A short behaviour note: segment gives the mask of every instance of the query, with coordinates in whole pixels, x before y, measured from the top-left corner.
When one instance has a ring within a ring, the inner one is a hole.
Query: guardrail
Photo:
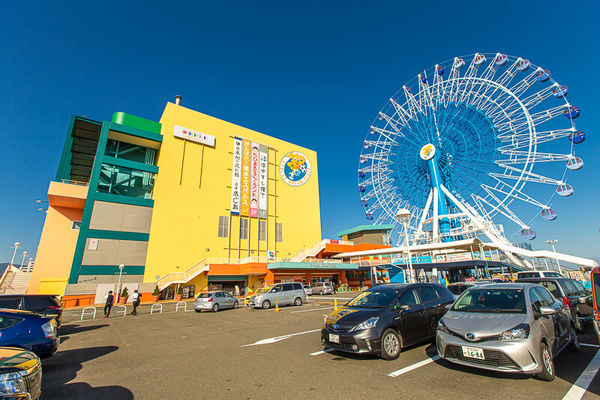
[[[127,307],[124,305],[118,305],[114,307],[113,316],[117,316],[117,313],[121,311],[123,311],[123,317],[125,317],[127,312]],[[118,308],[122,308],[122,310],[117,310]]]
[[[163,311],[163,305],[159,303],[153,303],[151,307],[150,314],[153,314],[155,310],[155,306],[158,306],[158,309],[161,314]]]
[[[176,310],[175,310],[177,313],[181,305],[182,307],[183,305],[184,311],[185,313],[187,310],[187,303],[183,301],[181,301],[176,304]]]
[[[84,307],[82,311],[81,318],[80,320],[83,320],[85,312],[88,310],[93,310],[92,320],[96,318],[96,307]]]

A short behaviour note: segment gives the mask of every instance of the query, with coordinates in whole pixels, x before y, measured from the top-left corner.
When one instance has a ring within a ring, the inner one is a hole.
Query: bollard
[[[338,299],[334,299],[334,311],[338,311],[337,300]]]
[[[278,301],[276,301],[276,306],[274,311],[277,312],[279,312],[280,311],[278,305]]]

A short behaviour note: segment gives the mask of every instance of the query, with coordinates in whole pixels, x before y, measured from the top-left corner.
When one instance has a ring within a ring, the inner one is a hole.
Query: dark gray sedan
[[[209,311],[217,312],[221,309],[232,308],[238,308],[239,304],[239,300],[227,292],[223,291],[213,291],[199,294],[194,304],[194,309],[196,312],[200,312],[204,310]]]

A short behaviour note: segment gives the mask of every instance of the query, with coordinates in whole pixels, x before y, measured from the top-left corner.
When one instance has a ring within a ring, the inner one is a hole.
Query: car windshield
[[[347,306],[365,308],[384,308],[388,306],[396,296],[397,296],[398,292],[393,290],[374,290],[363,292],[347,303]]]
[[[472,288],[467,291],[456,301],[451,310],[461,312],[492,313],[517,313],[522,314],[526,313],[525,308],[525,297],[522,289],[507,289],[485,288]]]
[[[203,293],[199,294],[197,298],[210,298],[212,295],[212,293]]]

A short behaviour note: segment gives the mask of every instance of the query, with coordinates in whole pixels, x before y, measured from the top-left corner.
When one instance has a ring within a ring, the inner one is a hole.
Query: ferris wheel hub
[[[432,160],[431,159],[435,156],[436,150],[436,149],[434,145],[430,143],[429,143],[421,147],[421,148],[419,152],[420,158],[426,161]]]

